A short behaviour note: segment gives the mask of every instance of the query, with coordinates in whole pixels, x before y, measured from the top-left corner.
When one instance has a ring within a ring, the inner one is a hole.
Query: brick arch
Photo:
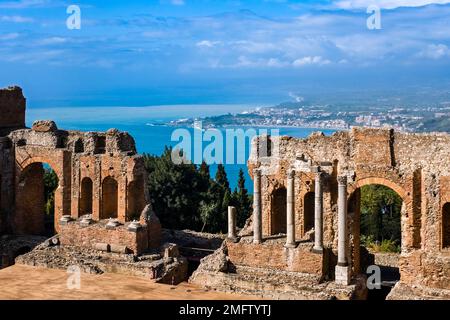
[[[16,196],[15,213],[13,227],[14,233],[39,235],[43,234],[45,229],[44,220],[44,203],[41,203],[43,199],[38,195],[41,191],[43,196],[44,183],[41,168],[41,164],[48,164],[55,173],[59,182],[54,193],[54,220],[53,225],[55,230],[58,231],[58,220],[62,214],[64,205],[63,201],[64,197],[64,178],[61,168],[57,166],[55,162],[45,157],[29,157],[21,163],[17,164],[16,173],[16,180],[15,184]],[[26,180],[26,184],[21,183]]]
[[[38,156],[34,156],[26,159],[20,163],[18,165],[18,176],[30,165],[34,164],[35,163],[45,163],[49,164],[52,169],[54,170],[57,175],[59,180],[60,180],[60,183],[63,183],[63,169],[60,164],[58,160],[46,157]]]
[[[369,185],[382,185],[388,187],[396,192],[402,199],[406,204],[408,201],[408,194],[404,189],[404,188],[388,179],[380,177],[365,177],[367,178],[362,178],[358,180],[353,184],[349,186],[348,198],[350,198],[353,193],[358,189],[364,186]]]
[[[364,186],[373,185],[381,185],[389,188],[395,192],[402,200],[402,210],[400,213],[402,219],[405,215],[411,217],[407,220],[411,221],[412,213],[412,208],[411,206],[412,202],[409,195],[402,186],[393,181],[383,177],[366,177],[357,180],[354,184],[349,184],[347,198],[348,202],[348,206],[350,209],[350,202],[352,201],[352,197]],[[358,208],[354,213],[359,213],[353,217],[355,223],[349,233],[353,236],[354,246],[351,255],[353,270],[355,273],[359,273],[363,271],[361,268],[360,232],[360,212]],[[411,238],[409,228],[400,221],[401,235],[401,243],[402,251],[407,248],[411,247],[412,245],[408,239]]]

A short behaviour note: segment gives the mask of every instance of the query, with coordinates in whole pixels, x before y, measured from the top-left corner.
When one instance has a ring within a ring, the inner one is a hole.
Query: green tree
[[[148,176],[148,187],[153,208],[160,219],[163,226],[176,229],[188,229],[213,233],[225,233],[227,228],[227,213],[229,205],[236,205],[234,193],[231,192],[226,172],[223,165],[218,165],[215,179],[211,179],[210,168],[204,160],[199,167],[192,164],[176,164],[171,160],[172,149],[167,147],[161,156],[144,155],[144,161]],[[242,192],[247,194],[246,190]]]
[[[217,184],[219,184],[222,188],[225,193],[226,190],[230,190],[229,182],[227,176],[224,165],[222,164],[218,164],[217,171],[215,176],[215,180]]]
[[[193,164],[175,164],[172,160],[172,148],[166,148],[160,157],[144,154],[144,160],[145,166],[148,173],[148,184],[151,201],[154,209],[161,221],[162,225],[168,227],[176,229],[188,229],[197,230],[201,228],[201,221],[199,209],[200,202],[203,200],[203,195],[207,190],[204,182],[204,178]]]
[[[390,188],[380,185],[370,185],[361,187],[361,235],[366,239],[370,239],[380,243],[388,240],[400,245],[401,239],[401,222],[400,224],[402,200],[398,194]]]
[[[240,168],[238,180],[238,184],[233,194],[233,198],[234,206],[236,206],[237,212],[237,227],[243,227],[247,219],[249,218],[252,211],[252,197],[248,193],[248,191],[245,186],[245,180],[244,171]]]
[[[54,193],[58,186],[58,178],[55,171],[50,168],[46,168],[44,171],[44,190],[45,208],[45,212],[47,216],[54,216]]]

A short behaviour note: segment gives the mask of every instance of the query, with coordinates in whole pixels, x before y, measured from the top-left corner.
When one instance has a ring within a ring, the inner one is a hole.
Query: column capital
[[[315,166],[311,166],[311,172],[316,173],[320,172],[321,170],[320,166],[316,165]]]
[[[263,171],[259,168],[255,168],[254,170],[253,168],[253,175],[256,176],[261,176],[261,171]]]
[[[347,185],[347,176],[341,175],[343,176],[338,176],[337,179],[339,185]]]
[[[287,176],[290,180],[291,179],[295,178],[295,169],[289,169],[287,172]]]
[[[323,179],[324,173],[325,172],[319,171],[315,173],[315,177],[317,181],[318,180],[321,182],[322,177]]]

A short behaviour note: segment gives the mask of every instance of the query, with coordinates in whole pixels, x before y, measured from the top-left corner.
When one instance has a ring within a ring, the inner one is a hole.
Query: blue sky
[[[0,87],[18,83],[22,86],[32,106],[89,106],[110,105],[133,106],[167,104],[226,103],[272,103],[284,101],[313,92],[325,95],[335,91],[408,90],[419,88],[447,88],[450,83],[450,0],[380,0],[295,1],[283,0],[240,1],[212,0],[85,1],[33,0],[0,0]],[[68,30],[66,26],[66,8],[73,3],[81,7],[82,21],[81,30]],[[382,30],[370,30],[366,27],[367,7],[375,2],[381,9]]]

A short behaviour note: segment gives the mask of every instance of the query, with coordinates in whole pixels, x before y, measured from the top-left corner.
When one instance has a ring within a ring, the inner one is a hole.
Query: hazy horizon
[[[127,1],[78,1],[81,12],[81,30],[69,30],[66,25],[68,2],[57,0],[11,0],[0,2],[0,87],[16,84],[23,88],[29,104],[33,108],[63,106],[128,106],[194,104],[274,104],[308,95],[319,96],[347,93],[342,99],[351,99],[353,92],[367,92],[367,99],[371,99],[371,93],[396,90],[413,93],[430,87],[430,95],[450,85],[450,27],[448,20],[450,13],[450,1],[440,0],[393,1],[389,0],[378,1],[382,29],[369,30],[367,26],[369,0],[265,1],[166,0],[145,2],[133,0]]]

